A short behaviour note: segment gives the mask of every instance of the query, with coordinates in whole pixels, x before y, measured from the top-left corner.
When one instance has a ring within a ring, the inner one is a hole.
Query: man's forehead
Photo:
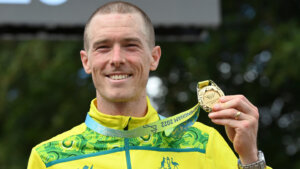
[[[141,16],[137,13],[124,13],[126,14],[120,13],[112,13],[110,14],[98,14],[94,16],[89,25],[89,30],[105,28],[106,27],[135,27],[143,30],[144,32],[145,28],[145,24]]]
[[[109,14],[98,14],[94,16],[90,23],[88,27],[88,36],[90,40],[95,41],[93,40],[100,38],[98,37],[104,35],[108,32],[111,31],[111,32],[115,31],[115,33],[121,34],[125,34],[127,33],[132,34],[136,34],[141,33],[143,36],[143,38],[147,38],[147,33],[143,19],[138,13],[127,13],[123,14],[117,13],[113,13]],[[125,30],[122,33],[121,30]]]

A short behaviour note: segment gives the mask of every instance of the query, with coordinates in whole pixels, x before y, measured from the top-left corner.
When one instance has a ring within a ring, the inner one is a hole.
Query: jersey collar
[[[97,109],[97,100],[96,98],[91,101],[90,109],[88,113],[95,121],[106,127],[108,127],[114,129],[122,130],[127,126],[128,130],[133,129],[146,124],[159,120],[159,117],[157,112],[156,111],[152,106],[148,97],[147,98],[147,112],[145,116],[143,117],[136,117],[117,115],[111,115],[105,114],[101,112]]]

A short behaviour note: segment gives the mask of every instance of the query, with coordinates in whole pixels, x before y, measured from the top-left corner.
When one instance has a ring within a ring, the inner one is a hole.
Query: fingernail
[[[220,108],[220,104],[215,104],[213,108],[215,109],[219,109]]]

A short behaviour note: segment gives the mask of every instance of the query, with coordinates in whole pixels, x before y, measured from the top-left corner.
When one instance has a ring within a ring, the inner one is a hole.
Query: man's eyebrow
[[[124,40],[122,41],[127,42],[136,42],[140,44],[142,44],[142,42],[139,38],[135,38],[133,37],[131,38],[124,38]]]
[[[111,43],[112,41],[108,39],[104,39],[102,40],[98,40],[93,43],[92,46],[93,49],[100,45],[100,44],[104,44]],[[120,41],[128,43],[129,42],[135,42],[139,44],[142,44],[142,41],[138,38],[132,37],[128,37],[130,38],[125,38],[122,40]]]
[[[92,44],[92,48],[94,48],[101,44],[109,43],[111,41],[107,39],[102,39],[104,40],[98,40]]]

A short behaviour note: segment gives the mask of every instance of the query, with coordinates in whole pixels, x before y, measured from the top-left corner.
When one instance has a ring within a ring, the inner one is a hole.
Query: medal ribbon
[[[87,127],[103,135],[108,136],[116,137],[131,138],[143,136],[153,134],[164,131],[167,136],[171,135],[173,137],[177,138],[182,136],[185,130],[187,130],[190,126],[194,124],[198,117],[199,116],[200,108],[199,104],[197,104],[197,105],[190,109],[179,114],[172,116],[168,118],[164,118],[163,116],[160,116],[160,120],[153,122],[149,124],[138,127],[134,129],[128,130],[118,130],[106,127],[100,124],[93,119],[87,114],[86,118],[85,123]]]

